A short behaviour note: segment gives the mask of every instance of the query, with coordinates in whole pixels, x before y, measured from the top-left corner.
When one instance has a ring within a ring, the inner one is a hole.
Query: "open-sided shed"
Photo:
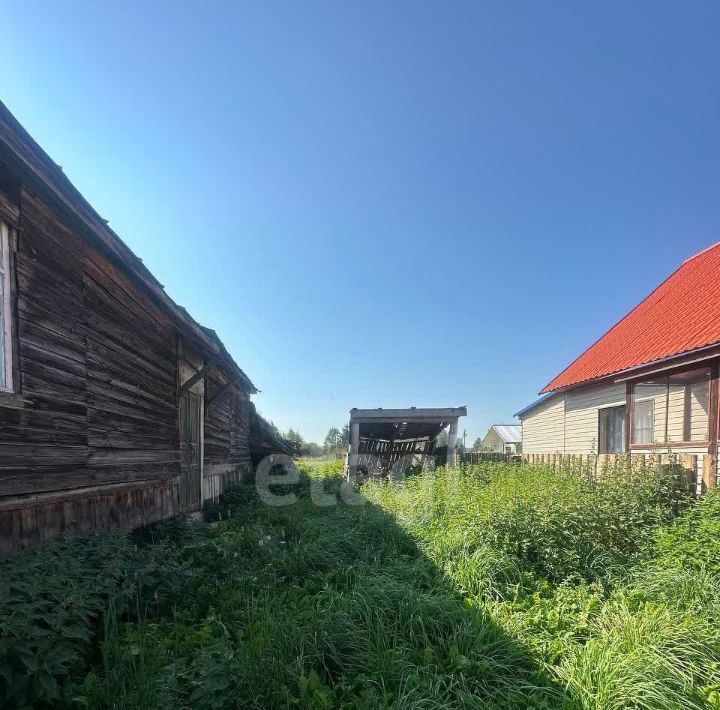
[[[458,419],[467,414],[466,407],[452,408],[420,408],[413,407],[406,409],[361,409],[353,408],[350,412],[350,446],[348,464],[348,476],[354,476],[364,456],[369,460],[373,457],[381,466],[384,472],[388,473],[399,460],[406,461],[417,456],[424,458],[433,454],[437,436],[448,426],[448,440],[446,461],[447,465],[453,465],[455,461],[455,449]]]

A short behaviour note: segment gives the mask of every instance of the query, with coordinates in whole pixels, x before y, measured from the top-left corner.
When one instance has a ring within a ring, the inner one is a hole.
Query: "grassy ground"
[[[261,502],[252,486],[235,490],[206,514],[209,521],[192,528],[178,522],[162,525],[142,541],[108,537],[67,539],[15,558],[0,567],[0,695],[6,707],[55,705],[128,708],[720,708],[720,494],[709,495],[697,506],[677,495],[670,479],[638,471],[631,482],[619,477],[597,485],[543,470],[493,464],[414,477],[403,484],[365,484],[360,505],[327,504],[344,493],[337,464],[306,467],[292,506],[270,507]]]

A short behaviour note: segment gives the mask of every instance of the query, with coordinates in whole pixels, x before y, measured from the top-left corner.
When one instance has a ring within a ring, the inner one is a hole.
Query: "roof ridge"
[[[719,241],[703,249],[692,256],[688,257],[683,263],[683,265],[712,250],[720,246],[720,241]]]

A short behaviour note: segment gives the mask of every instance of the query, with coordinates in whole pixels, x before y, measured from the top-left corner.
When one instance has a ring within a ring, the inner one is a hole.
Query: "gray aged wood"
[[[217,497],[225,487],[251,473],[249,399],[257,389],[230,356],[216,334],[196,322],[164,292],[161,285],[86,202],[57,167],[0,103],[0,217],[15,233],[11,255],[15,392],[0,394],[0,549],[7,550],[68,530],[100,530],[143,525],[201,505],[202,497]],[[179,371],[184,349],[197,352],[207,364],[200,375],[207,398],[217,398],[206,412],[193,403],[186,418],[181,403]]]
[[[355,480],[362,460],[381,462],[384,474],[392,474],[397,467],[405,465],[417,456],[424,461],[427,455],[434,452],[435,438],[445,427],[449,426],[447,465],[454,465],[458,418],[467,414],[466,407],[450,408],[411,408],[403,409],[351,409],[350,414],[350,444],[346,469],[349,480]]]
[[[181,394],[180,401],[180,440],[181,462],[180,484],[179,488],[181,509],[191,511],[197,509],[201,501],[202,486],[201,482],[202,466],[202,397],[192,392],[186,391]]]
[[[447,459],[446,464],[450,467],[455,466],[456,460],[455,454],[456,450],[457,426],[458,424],[457,419],[450,423],[448,434]]]

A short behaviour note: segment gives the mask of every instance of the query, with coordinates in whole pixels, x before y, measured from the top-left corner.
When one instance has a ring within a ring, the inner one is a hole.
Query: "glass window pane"
[[[654,399],[649,399],[645,400],[635,400],[633,404],[632,444],[649,444],[654,442]]]
[[[707,442],[708,436],[710,367],[703,367],[636,384],[633,388],[633,427],[632,444],[658,443],[670,445],[681,442]]]
[[[667,378],[660,378],[635,384],[633,388],[633,425],[632,444],[638,444],[659,443],[664,441],[664,436],[666,421]],[[652,402],[641,406],[641,410],[645,417],[636,422],[636,411],[640,402]],[[651,411],[652,415],[647,414]]]
[[[624,452],[625,447],[625,414],[626,410],[625,406],[617,406],[599,410],[599,453],[606,453],[611,454]]]
[[[699,368],[694,370],[671,375],[669,379],[668,422],[668,438],[670,442],[677,441],[696,441],[703,442],[708,440],[709,398],[710,368]]]

